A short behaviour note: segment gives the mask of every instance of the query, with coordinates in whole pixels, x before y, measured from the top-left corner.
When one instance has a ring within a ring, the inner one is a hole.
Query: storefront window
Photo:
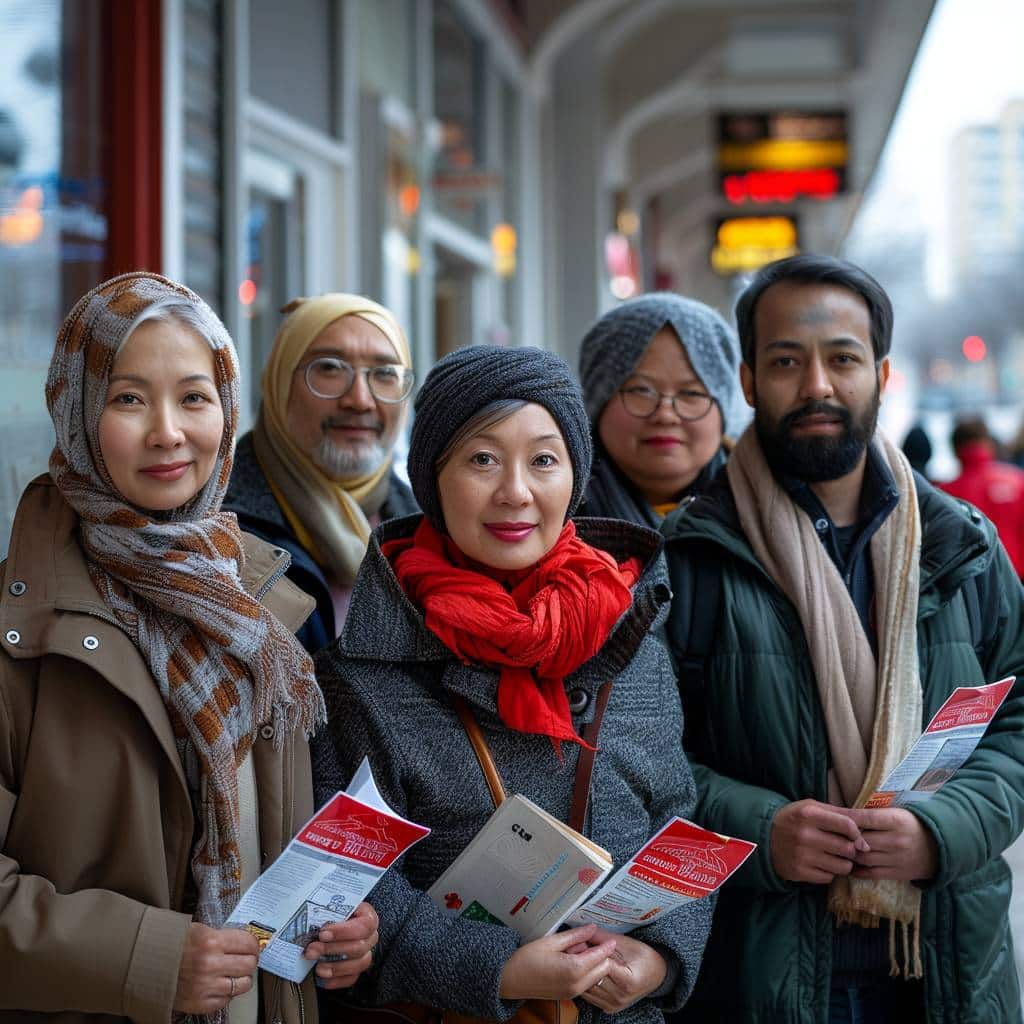
[[[45,377],[58,326],[75,300],[104,277],[108,234],[106,173],[108,142],[102,119],[108,60],[102,59],[105,5],[55,0],[0,0],[0,29],[4,58],[0,63],[0,368],[0,535],[0,558],[5,554],[18,497],[28,482],[45,470],[54,439],[44,400]]]
[[[447,4],[438,2],[434,9],[434,115],[441,127],[441,137],[433,181],[435,202],[438,212],[475,233],[486,231],[484,197],[495,187],[496,177],[486,166],[483,151],[483,65],[481,44],[458,20]]]

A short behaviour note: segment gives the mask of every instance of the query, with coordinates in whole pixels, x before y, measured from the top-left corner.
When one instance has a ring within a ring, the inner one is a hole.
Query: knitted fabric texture
[[[80,538],[97,590],[146,660],[168,711],[199,826],[190,864],[198,895],[195,919],[215,927],[223,923],[240,896],[239,814],[237,770],[251,748],[258,727],[272,722],[277,745],[298,726],[307,734],[324,719],[324,704],[308,657],[278,620],[243,589],[240,576],[244,558],[236,516],[219,510],[231,469],[239,384],[236,357],[230,337],[212,310],[193,292],[151,273],[131,273],[112,279],[82,297],[59,330],[45,392],[57,439],[50,461],[50,476],[80,518]],[[168,512],[153,513],[129,504],[114,487],[99,446],[99,422],[105,406],[111,368],[135,318],[153,302],[170,298],[189,304],[202,319],[215,364],[216,384],[224,415],[224,430],[212,477],[189,503]]]
[[[655,335],[666,326],[673,329],[695,372],[720,409],[726,434],[732,434],[739,424],[739,348],[735,333],[716,311],[698,301],[659,291],[627,301],[607,312],[593,325],[582,341],[579,368],[587,413],[592,423],[596,423],[602,411],[631,373]]]
[[[351,584],[363,557],[370,532],[368,517],[378,511],[386,499],[391,465],[390,454],[375,471],[339,482],[328,477],[293,439],[287,427],[287,409],[292,388],[306,386],[294,373],[312,343],[326,327],[345,316],[356,316],[377,328],[390,344],[400,365],[411,368],[410,350],[404,332],[389,310],[362,296],[344,293],[331,293],[291,301],[283,310],[287,315],[278,332],[262,378],[262,402],[253,435],[256,456],[270,486],[296,535],[320,567],[342,584]]]
[[[793,603],[799,615],[813,664],[831,754],[830,799],[849,807],[862,807],[917,739],[921,728],[923,702],[917,652],[917,617],[920,582],[921,527],[914,476],[905,457],[879,432],[875,441],[892,472],[900,495],[899,504],[869,541],[876,588],[879,658],[877,663],[849,592],[808,517],[787,495],[770,472],[753,427],[748,429],[735,447],[726,467],[742,528],[761,565]],[[908,882],[837,878],[830,887],[829,908],[840,921],[876,927],[882,917],[916,931],[905,944],[907,975],[920,976],[920,890]]]
[[[482,408],[497,400],[516,399],[541,405],[549,411],[561,430],[573,466],[573,487],[566,519],[575,513],[590,474],[592,451],[590,431],[579,388],[567,364],[556,354],[534,347],[508,348],[493,346],[472,346],[456,350],[440,360],[429,372],[416,398],[414,423],[411,435],[408,468],[411,486],[422,511],[438,531],[446,532],[436,484],[438,458],[456,431]]]
[[[612,556],[581,541],[572,522],[566,524],[555,544],[534,567],[499,579],[478,570],[451,540],[438,533],[424,518],[411,540],[390,541],[383,548],[404,591],[424,612],[425,625],[467,664],[479,663],[500,670],[496,707],[503,722],[516,731],[549,736],[558,753],[562,739],[585,745],[574,729],[563,680],[601,648],[616,622],[632,602],[631,590],[643,568],[635,557],[619,565]]]

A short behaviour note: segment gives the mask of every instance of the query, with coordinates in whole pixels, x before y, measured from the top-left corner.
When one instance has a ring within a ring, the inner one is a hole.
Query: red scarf
[[[579,540],[573,522],[567,523],[552,549],[531,569],[500,575],[465,556],[448,537],[442,536],[424,519],[411,538],[388,541],[382,546],[406,595],[424,610],[426,626],[466,664],[480,664],[501,669],[496,705],[502,721],[514,731],[550,736],[557,751],[562,739],[585,745],[574,729],[562,680],[597,653],[632,600],[631,589],[643,571],[640,559],[632,558],[618,566],[612,556]]]

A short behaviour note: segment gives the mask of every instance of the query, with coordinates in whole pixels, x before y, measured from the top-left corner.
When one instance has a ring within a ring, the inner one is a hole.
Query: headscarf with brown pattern
[[[56,485],[80,518],[79,535],[93,581],[114,618],[142,652],[167,707],[198,823],[191,863],[197,898],[195,920],[216,927],[224,922],[240,896],[238,768],[251,749],[257,728],[271,722],[277,746],[297,727],[307,735],[324,719],[324,706],[310,660],[292,636],[240,583],[244,557],[236,515],[219,510],[230,475],[239,407],[239,377],[235,349],[225,327],[207,304],[191,290],[151,273],[135,272],[110,279],[82,297],[62,324],[49,370],[45,397],[57,433],[49,467]],[[143,313],[156,303],[189,307],[176,315],[172,306],[165,315],[176,324],[203,336],[213,352],[217,387],[224,414],[224,430],[211,478],[188,503],[167,512],[155,512],[131,505],[115,488],[99,445],[99,425],[114,359]]]

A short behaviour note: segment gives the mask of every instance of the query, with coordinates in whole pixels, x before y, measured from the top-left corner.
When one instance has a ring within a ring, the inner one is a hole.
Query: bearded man
[[[392,450],[403,426],[414,377],[405,333],[389,310],[364,297],[338,292],[289,302],[262,377],[262,402],[254,429],[239,440],[224,508],[237,514],[241,528],[289,551],[293,557],[287,575],[316,600],[316,608],[297,638],[313,654],[341,635],[355,574],[366,550],[371,529],[383,520],[418,511],[410,489],[392,469]]]
[[[711,489],[670,515],[663,527],[674,598],[667,634],[677,664],[686,720],[686,741],[698,786],[697,821],[715,830],[755,841],[759,849],[721,892],[700,977],[682,1020],[796,1023],[1020,1021],[1021,1008],[1008,917],[1010,874],[1001,855],[1024,827],[1024,605],[1022,587],[991,526],[976,510],[933,489],[875,427],[889,375],[892,306],[879,284],[856,266],[832,258],[801,255],[764,267],[737,303],[743,391],[756,416]],[[1015,674],[1021,677],[978,747],[958,773],[927,801],[905,808],[863,809],[866,802],[955,687],[987,683]]]

